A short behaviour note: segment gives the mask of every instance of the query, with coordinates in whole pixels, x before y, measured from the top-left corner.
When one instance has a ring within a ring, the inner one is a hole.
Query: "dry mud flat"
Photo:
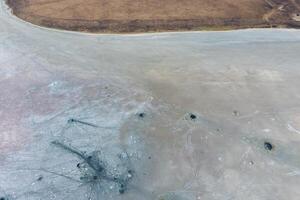
[[[11,200],[75,200],[225,200],[299,200],[300,150],[300,63],[300,32],[295,30],[253,30],[222,32],[201,32],[135,35],[99,35],[65,32],[32,26],[11,15],[1,0],[0,10],[0,199]]]
[[[300,4],[299,0],[216,0],[212,1],[204,0],[187,0],[183,1],[171,0],[91,0],[66,0],[62,1],[44,0],[7,0],[8,5],[12,8],[14,14],[25,20],[38,25],[69,30],[95,32],[134,32],[157,31],[192,30],[201,30],[214,29],[218,30],[239,28],[260,27],[299,27]]]

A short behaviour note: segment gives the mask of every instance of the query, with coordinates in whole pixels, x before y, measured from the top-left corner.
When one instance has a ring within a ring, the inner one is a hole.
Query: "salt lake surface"
[[[298,200],[300,193],[300,49],[300,30],[264,29],[217,32],[166,33],[131,35],[99,35],[67,32],[42,28],[26,23],[11,15],[5,4],[1,0],[0,11],[0,199],[35,200],[39,199],[78,200],[120,199],[125,200]]]

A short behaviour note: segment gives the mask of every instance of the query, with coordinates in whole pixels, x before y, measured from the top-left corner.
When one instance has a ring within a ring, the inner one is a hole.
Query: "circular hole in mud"
[[[37,181],[42,181],[43,180],[43,176],[39,176],[37,179]]]
[[[71,119],[67,119],[69,120],[66,122],[71,123],[75,122],[75,119],[73,118],[69,118]]]
[[[124,194],[125,190],[123,189],[119,189],[119,193],[122,194]]]
[[[274,147],[273,146],[270,142],[264,142],[264,148],[269,151],[273,150]]]
[[[125,190],[125,186],[126,185],[122,184],[120,186],[119,192],[120,194],[124,194]]]
[[[191,120],[196,120],[197,118],[198,117],[194,114],[192,113],[191,112],[189,116]]]
[[[139,113],[138,116],[139,118],[143,118],[147,115],[143,112],[141,113]]]
[[[239,111],[235,110],[233,112],[234,117],[235,116],[239,116]]]

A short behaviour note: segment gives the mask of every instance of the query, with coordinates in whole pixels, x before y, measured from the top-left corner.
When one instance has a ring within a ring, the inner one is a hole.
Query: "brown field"
[[[299,17],[300,11],[300,0],[201,0],[7,0],[8,5],[13,9],[14,14],[23,19],[32,23],[48,27],[79,31],[98,32],[133,32],[166,31],[191,30],[211,30],[256,27],[300,27]]]

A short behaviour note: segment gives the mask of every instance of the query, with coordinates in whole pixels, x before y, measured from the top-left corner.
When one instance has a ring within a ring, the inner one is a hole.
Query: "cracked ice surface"
[[[221,32],[199,32],[132,35],[100,35],[73,33],[40,28],[23,22],[12,16],[1,0],[0,14],[0,198],[24,200],[46,199],[85,200],[91,199],[158,200],[241,200],[288,200],[297,200],[299,195],[300,173],[300,114],[300,64],[300,32],[295,30],[252,30]]]

